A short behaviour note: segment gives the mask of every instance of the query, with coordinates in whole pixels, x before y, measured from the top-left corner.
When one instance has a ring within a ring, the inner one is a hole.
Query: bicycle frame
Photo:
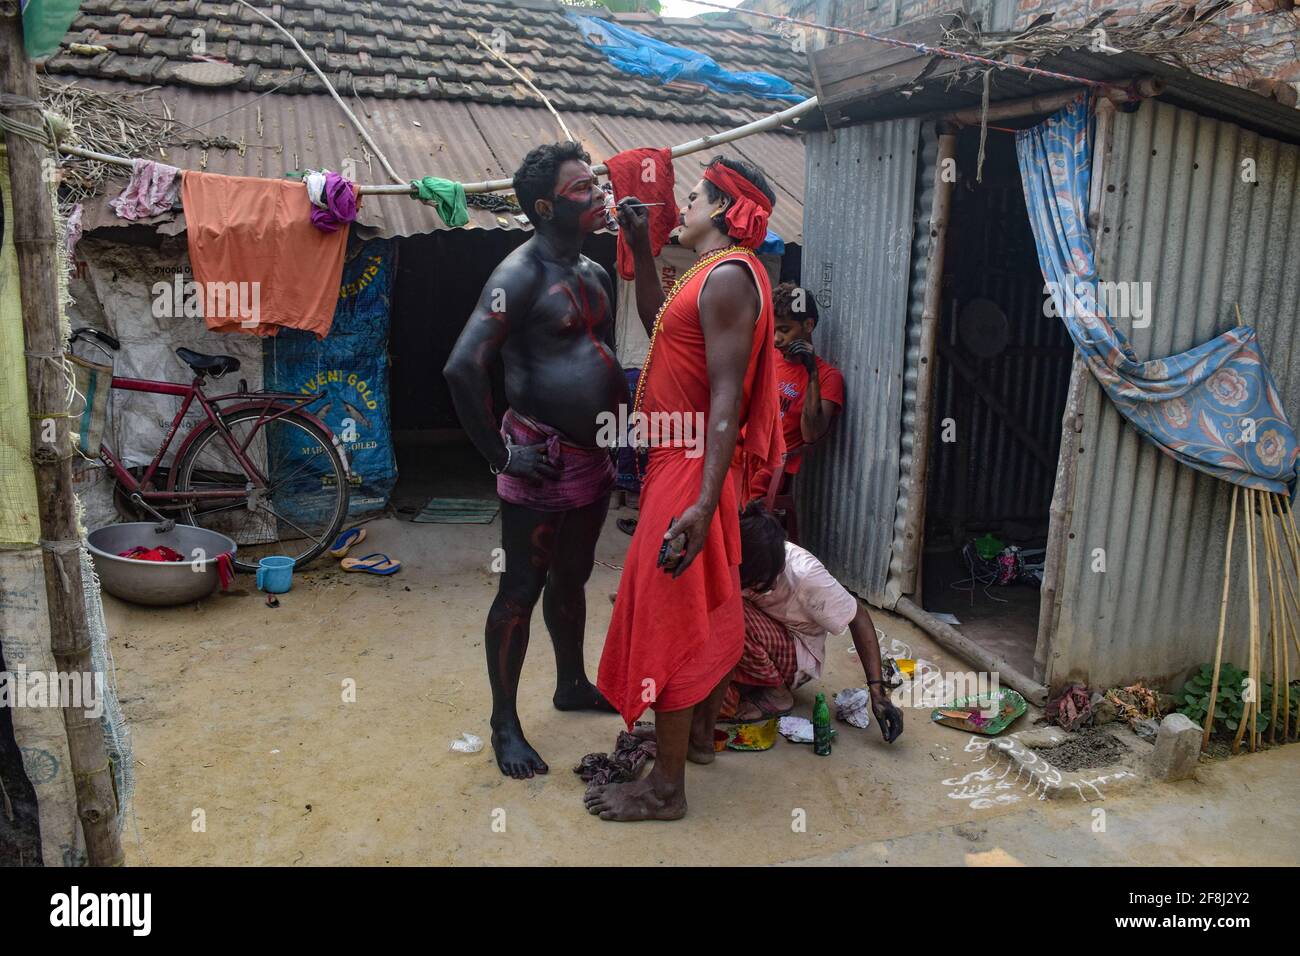
[[[100,456],[128,495],[139,494],[144,501],[184,503],[198,500],[240,498],[247,495],[248,488],[206,491],[177,492],[175,488],[176,470],[170,468],[166,490],[154,489],[153,480],[187,413],[196,399],[203,410],[208,423],[216,428],[247,475],[253,477],[256,487],[265,488],[268,483],[247,452],[247,445],[264,424],[290,412],[300,411],[332,435],[331,429],[304,408],[318,400],[322,396],[277,392],[252,392],[242,391],[209,397],[202,390],[203,376],[198,376],[189,384],[117,377],[111,379],[111,388],[180,397],[184,399],[172,422],[163,444],[138,481],[105,443],[100,446]],[[237,400],[242,403],[227,411],[261,407],[261,414],[242,446],[238,443],[221,416],[218,404]],[[190,444],[206,427],[199,423],[188,433],[177,452],[176,460],[180,459]]]

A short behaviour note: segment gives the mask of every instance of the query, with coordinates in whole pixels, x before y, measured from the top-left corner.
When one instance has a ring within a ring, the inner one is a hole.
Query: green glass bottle
[[[831,726],[829,710],[823,693],[817,693],[813,714],[814,754],[821,756],[831,755],[833,732]]]

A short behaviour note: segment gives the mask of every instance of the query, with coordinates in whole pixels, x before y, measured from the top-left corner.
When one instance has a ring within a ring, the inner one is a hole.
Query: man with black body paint
[[[444,370],[461,424],[498,477],[505,567],[486,624],[487,665],[493,700],[491,741],[502,773],[522,780],[549,770],[545,762],[524,737],[516,707],[518,683],[529,639],[529,621],[539,596],[556,655],[557,685],[552,703],[560,710],[613,710],[586,676],[582,650],[586,615],[585,592],[615,475],[607,449],[596,448],[599,420],[628,401],[626,378],[614,356],[611,279],[600,265],[580,253],[585,237],[606,225],[606,195],[591,172],[589,157],[576,142],[541,146],[530,152],[513,178],[517,198],[536,229],[536,235],[510,254],[493,272]],[[490,372],[497,360],[502,361],[509,409],[499,431],[492,404]]]

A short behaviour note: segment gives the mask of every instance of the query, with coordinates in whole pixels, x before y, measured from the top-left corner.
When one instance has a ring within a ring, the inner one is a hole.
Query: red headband
[[[755,250],[765,241],[768,220],[772,207],[771,201],[745,177],[719,162],[705,168],[703,178],[719,188],[733,200],[725,216],[729,234],[742,244]]]

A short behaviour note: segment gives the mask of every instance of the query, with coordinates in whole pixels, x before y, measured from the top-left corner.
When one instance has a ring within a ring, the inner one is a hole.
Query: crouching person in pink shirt
[[[889,701],[882,677],[880,651],[875,628],[866,607],[850,594],[809,551],[787,541],[781,525],[759,500],[743,509],[740,520],[742,550],[741,575],[745,629],[744,650],[724,699],[720,717],[748,721],[788,711],[794,704],[793,690],[821,675],[827,636],[849,632],[863,666],[873,710],[885,741],[892,743],[902,732],[902,713]]]

